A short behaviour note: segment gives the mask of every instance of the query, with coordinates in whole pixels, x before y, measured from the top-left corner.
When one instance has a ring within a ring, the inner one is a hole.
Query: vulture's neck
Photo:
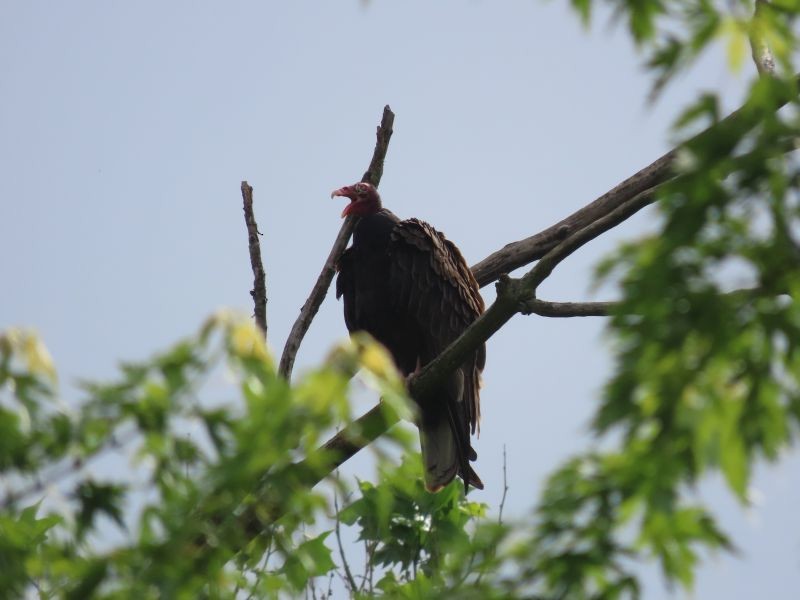
[[[392,229],[400,221],[392,212],[384,208],[372,214],[361,217],[355,229],[353,237],[353,246],[385,247],[389,240]]]

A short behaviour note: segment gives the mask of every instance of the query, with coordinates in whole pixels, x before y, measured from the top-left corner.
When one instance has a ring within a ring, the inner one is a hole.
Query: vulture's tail
[[[466,493],[469,485],[483,490],[483,483],[469,463],[478,457],[469,442],[469,424],[463,421],[463,410],[452,402],[473,402],[471,394],[477,392],[471,385],[463,386],[463,373],[457,371],[459,383],[439,398],[439,410],[423,410],[419,425],[421,448],[425,473],[425,486],[428,491],[437,492],[448,484],[458,475],[464,480]]]

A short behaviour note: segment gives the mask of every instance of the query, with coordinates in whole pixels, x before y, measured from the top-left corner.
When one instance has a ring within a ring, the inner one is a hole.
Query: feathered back
[[[387,209],[363,218],[356,227],[353,244],[342,257],[337,285],[337,296],[344,295],[346,321],[349,331],[366,330],[388,347],[400,369],[407,375],[430,362],[454,341],[485,309],[476,280],[457,247],[429,224],[415,219],[400,221]],[[485,363],[485,346],[480,346],[431,398],[416,399],[420,407],[420,433],[426,469],[426,485],[433,490],[440,489],[458,474],[469,484],[482,488],[482,482],[468,464],[477,457],[470,444],[470,434],[478,431],[480,416],[480,375]]]
[[[454,341],[484,310],[484,302],[479,291],[479,286],[458,248],[441,233],[427,223],[413,218],[398,223],[391,232],[389,284],[393,294],[394,310],[407,315],[425,339],[420,359],[422,367],[435,358]],[[479,377],[485,363],[485,344],[475,354],[465,365],[473,374],[475,391],[479,388]],[[470,428],[473,434],[479,426],[480,413],[479,394],[473,393],[466,409]]]

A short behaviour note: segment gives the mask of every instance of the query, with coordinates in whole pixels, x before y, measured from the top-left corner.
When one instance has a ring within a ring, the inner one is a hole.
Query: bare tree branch
[[[348,590],[351,594],[355,594],[358,587],[353,576],[351,569],[344,550],[341,535],[341,524],[340,513],[338,503],[337,494],[334,492],[335,529],[335,535],[341,561],[346,577],[346,582]]]
[[[260,233],[254,216],[253,203],[253,188],[245,181],[241,181],[241,189],[244,215],[247,229],[250,260],[254,278],[253,288],[250,292],[254,302],[254,311],[256,322],[265,339],[267,338],[267,315],[266,311],[267,305],[266,278],[261,256],[259,237]]]
[[[291,330],[284,347],[279,366],[279,373],[287,379],[290,379],[295,359],[301,343],[322,303],[335,273],[338,260],[346,246],[356,224],[356,217],[347,217],[343,223],[320,273],[309,296],[302,307],[300,313]]]
[[[300,314],[294,324],[288,337],[280,360],[279,371],[286,379],[290,379],[295,359],[301,343],[326,295],[336,270],[336,265],[349,240],[357,221],[357,217],[347,217],[342,225],[330,252],[308,298],[301,309]],[[394,114],[388,105],[384,107],[382,119],[376,133],[377,140],[370,164],[361,180],[378,187],[383,171],[384,162],[393,130]]]
[[[516,242],[511,242],[473,266],[472,270],[481,288],[496,280],[501,276],[540,258],[567,237],[636,196],[671,179],[675,174],[673,169],[679,148],[674,148],[641,170],[568,217],[530,237]],[[749,107],[745,105],[686,141],[682,146],[689,147],[706,144],[717,136],[719,132],[733,128],[753,126],[760,120],[766,110],[763,106]],[[793,96],[775,97],[772,110],[776,111],[791,100]],[[796,76],[795,80],[800,86],[800,76]],[[719,152],[725,151],[725,147],[719,147]],[[787,151],[796,147],[792,145]]]
[[[473,266],[472,271],[481,287],[497,280],[501,274],[510,272],[544,256],[551,249],[572,234],[606,214],[636,195],[669,179],[677,150],[673,149],[646,167],[605,193],[589,204],[557,223],[526,239],[510,243]]]
[[[576,317],[608,316],[613,309],[618,306],[618,302],[556,302],[546,301],[535,298],[526,303],[525,307],[527,311],[523,314],[535,314],[540,316],[561,318]]]

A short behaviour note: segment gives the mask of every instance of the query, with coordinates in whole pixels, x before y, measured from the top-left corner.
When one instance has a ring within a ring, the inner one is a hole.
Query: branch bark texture
[[[481,288],[497,280],[501,274],[510,272],[535,260],[539,259],[563,240],[637,195],[669,179],[671,175],[671,169],[678,151],[673,149],[576,212],[557,223],[525,239],[510,243],[473,266],[472,270]]]
[[[241,188],[244,216],[247,229],[250,260],[254,278],[253,288],[250,293],[253,299],[255,320],[265,339],[267,338],[267,303],[266,276],[262,261],[260,248],[259,231],[254,215],[253,204],[253,188],[245,181],[241,181]]]

